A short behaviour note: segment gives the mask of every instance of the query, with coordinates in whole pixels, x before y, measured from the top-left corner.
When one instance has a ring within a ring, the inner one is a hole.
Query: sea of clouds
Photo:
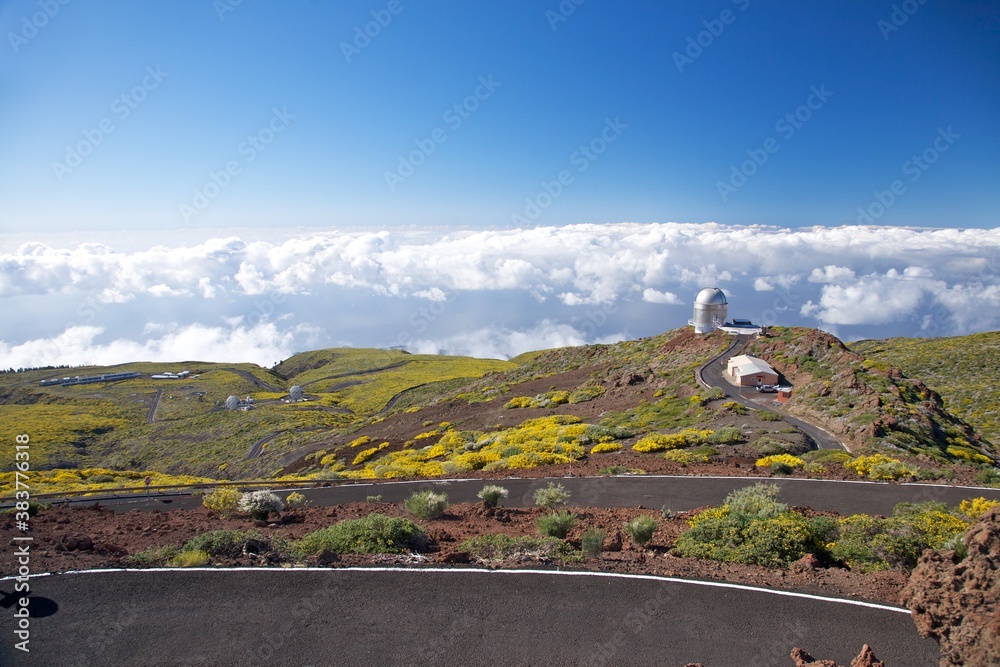
[[[687,323],[696,291],[705,286],[720,286],[730,297],[730,315],[766,324],[817,326],[849,340],[868,337],[953,335],[996,329],[1000,326],[999,229],[936,229],[885,227],[792,228],[669,223],[619,223],[509,229],[257,230],[178,235],[143,244],[142,239],[64,242],[40,236],[0,245],[0,294],[7,316],[0,325],[0,366],[17,368],[54,364],[110,364],[132,361],[250,361],[270,365],[297,351],[326,346],[404,347],[410,351],[508,357],[533,349],[611,341],[658,333]]]

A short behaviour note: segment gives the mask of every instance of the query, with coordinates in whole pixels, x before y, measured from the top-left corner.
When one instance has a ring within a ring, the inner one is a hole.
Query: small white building
[[[778,374],[765,360],[747,355],[739,355],[729,359],[727,366],[727,372],[731,378],[735,379],[738,386],[745,386],[774,385],[778,383]]]

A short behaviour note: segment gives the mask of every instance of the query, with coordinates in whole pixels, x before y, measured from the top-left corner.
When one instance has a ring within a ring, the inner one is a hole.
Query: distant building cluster
[[[143,374],[136,372],[125,372],[123,373],[114,373],[91,376],[79,376],[47,379],[40,382],[40,386],[67,386],[115,381],[131,379],[141,377]]]
[[[238,396],[232,395],[225,400],[224,405],[227,410],[250,410],[254,408],[254,399],[250,396],[245,397],[247,398],[241,400]]]
[[[180,373],[167,372],[155,374],[150,377],[153,379],[168,379],[172,380],[177,379],[183,379],[188,377],[192,374],[188,370],[184,370],[179,372]]]

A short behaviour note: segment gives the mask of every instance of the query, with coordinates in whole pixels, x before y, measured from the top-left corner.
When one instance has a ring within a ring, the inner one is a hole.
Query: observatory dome
[[[240,405],[240,401],[238,397],[233,394],[226,399],[225,404],[226,409],[231,410],[236,410]]]
[[[693,317],[690,322],[695,328],[695,333],[707,333],[714,330],[725,323],[728,315],[727,300],[725,295],[720,288],[705,288],[700,291],[695,299]]]
[[[294,401],[300,401],[303,397],[303,391],[300,385],[294,385],[289,390],[289,395],[290,399]]]

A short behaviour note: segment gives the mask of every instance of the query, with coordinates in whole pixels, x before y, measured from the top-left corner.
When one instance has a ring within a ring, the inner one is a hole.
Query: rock
[[[610,552],[619,552],[622,550],[623,542],[623,538],[620,531],[616,531],[614,535],[609,538],[605,543],[604,550]]]
[[[268,523],[266,521],[257,519],[258,520],[253,520],[253,525],[254,527],[263,528],[268,527]]]
[[[79,540],[75,537],[69,537],[64,540],[64,545],[65,549],[69,551],[73,551],[77,549],[79,545]]]
[[[327,549],[325,549],[317,555],[315,560],[318,565],[328,565],[336,562],[340,559],[339,555]]]
[[[791,572],[804,573],[814,571],[820,567],[820,561],[814,554],[808,553],[790,565]]]
[[[963,541],[969,555],[959,561],[954,552],[941,553],[928,550],[921,557],[902,593],[902,601],[910,610],[921,637],[932,637],[939,643],[941,651],[940,667],[982,667],[1000,664],[1000,505],[983,514],[967,531]]]
[[[88,551],[93,549],[93,543],[92,539],[88,536],[84,535],[77,538],[77,549],[83,551]]]
[[[807,652],[800,648],[796,647],[791,652],[791,657],[795,663],[795,667],[841,667],[833,660],[816,660]],[[862,647],[862,649],[858,656],[850,663],[850,667],[885,667],[885,663],[877,660],[872,649],[867,644]]]
[[[471,559],[469,552],[459,551],[448,552],[441,555],[438,560],[442,563],[455,564],[460,564],[469,563]]]

